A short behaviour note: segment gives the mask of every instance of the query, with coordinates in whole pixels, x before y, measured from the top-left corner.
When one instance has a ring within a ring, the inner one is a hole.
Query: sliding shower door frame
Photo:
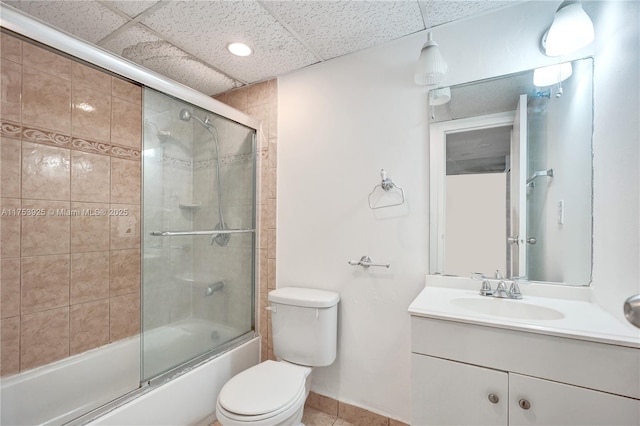
[[[63,32],[8,5],[1,4],[0,26],[18,35],[35,41],[118,76],[128,79],[136,84],[153,89],[194,105],[247,127],[255,131],[253,135],[253,192],[254,204],[259,198],[257,164],[257,142],[262,136],[261,121],[256,119],[206,95],[118,56],[108,51]],[[257,283],[259,235],[256,209],[254,206],[253,219],[253,269],[252,280],[254,294],[251,311],[253,330],[248,332],[149,381],[141,382],[139,388],[122,395],[114,400],[71,421],[66,425],[78,425],[85,424],[96,418],[145,394],[156,387],[206,362],[259,335],[256,310],[259,305]]]
[[[141,328],[140,332],[141,346],[140,356],[141,374],[140,378],[141,386],[153,389],[195,368],[213,358],[221,355],[239,345],[259,335],[256,310],[259,305],[258,280],[258,253],[259,241],[257,205],[259,185],[257,181],[258,177],[258,133],[255,128],[246,125],[244,126],[252,130],[251,155],[252,182],[251,191],[253,207],[251,221],[252,229],[228,229],[222,232],[232,235],[245,234],[251,234],[253,251],[252,268],[252,281],[251,318],[252,330],[234,338],[228,342],[215,347],[199,355],[194,356],[187,361],[149,378],[144,377],[145,354],[143,349],[145,327],[144,326],[144,310],[141,306]],[[194,236],[210,236],[220,233],[220,230],[209,230],[179,231],[152,231],[151,235],[155,237]],[[141,295],[144,295],[145,272],[144,261],[144,256],[141,256]],[[142,172],[141,193],[145,195],[145,162],[143,158],[142,165]],[[141,229],[145,229],[144,219],[146,206],[143,201],[141,208]],[[149,90],[143,90],[143,99],[142,104],[146,105],[144,97],[148,95]],[[183,99],[172,97],[183,104]],[[143,141],[145,136],[143,131]]]

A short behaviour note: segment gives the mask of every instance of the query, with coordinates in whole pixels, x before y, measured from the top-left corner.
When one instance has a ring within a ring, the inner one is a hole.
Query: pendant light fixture
[[[444,78],[448,70],[448,66],[441,54],[438,44],[433,40],[431,32],[427,32],[427,41],[422,48],[415,74],[415,83],[419,85],[426,86],[438,85]]]
[[[541,41],[543,53],[552,57],[564,55],[573,52],[590,44],[594,39],[594,30],[593,23],[590,18],[584,10],[580,2],[564,1],[560,6],[555,13],[553,21],[550,27],[543,37]]]

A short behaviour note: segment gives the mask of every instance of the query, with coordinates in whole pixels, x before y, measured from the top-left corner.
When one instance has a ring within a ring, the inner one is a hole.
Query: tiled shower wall
[[[276,288],[276,210],[277,134],[277,79],[263,82],[240,88],[215,96],[215,98],[237,109],[262,121],[262,136],[258,141],[258,147],[260,182],[258,206],[259,216],[259,270],[258,274],[259,292],[259,315],[257,319],[262,339],[262,360],[273,359],[272,340],[270,334],[270,314],[266,309],[268,291]]]
[[[140,269],[141,91],[140,87],[7,34],[1,34],[1,138],[0,142],[1,278],[1,375],[13,374],[82,352],[137,333],[140,326]]]

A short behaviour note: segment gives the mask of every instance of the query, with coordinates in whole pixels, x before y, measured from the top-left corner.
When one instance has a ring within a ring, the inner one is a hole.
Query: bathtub
[[[140,395],[131,394],[127,402],[92,420],[90,424],[107,425],[193,425],[211,416],[215,409],[215,402],[222,385],[235,374],[258,363],[260,346],[258,336],[248,340],[157,387],[140,386],[140,336],[135,336],[13,376],[1,380],[0,400],[1,404],[0,425],[61,425],[137,389]],[[230,331],[225,327],[198,320],[186,320],[149,331],[145,339],[146,348],[155,352],[153,357],[158,363],[149,362],[147,371],[160,370],[160,357],[166,359],[177,359],[185,349],[189,333],[206,336],[210,339],[225,339]]]

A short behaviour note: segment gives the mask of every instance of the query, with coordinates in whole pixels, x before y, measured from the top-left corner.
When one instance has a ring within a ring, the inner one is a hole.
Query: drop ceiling
[[[247,84],[266,80],[317,63],[385,43],[422,30],[513,4],[513,1],[475,0],[459,1],[430,0],[416,1],[212,1],[152,1],[148,0],[126,1],[99,0],[87,1],[52,0],[44,1],[4,0],[3,2],[68,33],[209,95],[213,95]],[[226,50],[227,43],[241,41],[252,47],[254,54],[248,57],[236,57]]]

